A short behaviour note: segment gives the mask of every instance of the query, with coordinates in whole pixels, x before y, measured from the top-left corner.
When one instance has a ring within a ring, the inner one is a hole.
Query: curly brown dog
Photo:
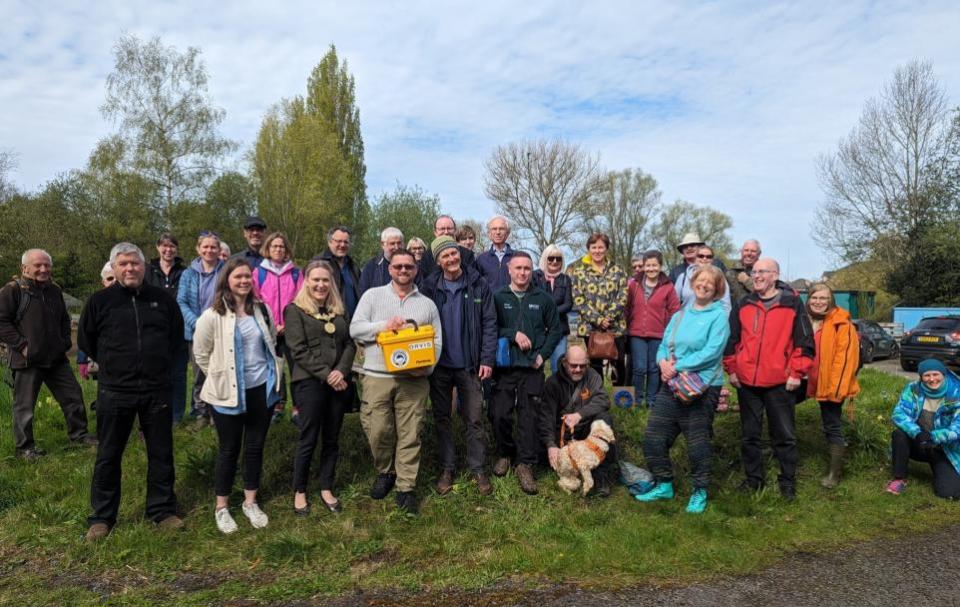
[[[561,448],[556,470],[559,477],[558,484],[567,494],[582,488],[582,495],[586,496],[595,484],[591,471],[597,467],[604,459],[609,449],[609,444],[615,442],[615,436],[609,425],[601,420],[595,420],[590,427],[590,433],[586,439],[582,440],[569,442]]]

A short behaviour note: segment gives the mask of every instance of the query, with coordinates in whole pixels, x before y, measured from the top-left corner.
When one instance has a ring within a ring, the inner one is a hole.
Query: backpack
[[[261,266],[258,266],[258,284],[262,286],[267,278],[267,269]],[[291,273],[294,285],[299,281],[300,274],[300,270],[295,265]]]
[[[2,381],[13,388],[13,375],[11,366],[13,350],[5,343],[0,343],[0,366],[2,366]],[[18,325],[23,319],[30,302],[31,296],[21,279],[17,278],[7,284],[14,284],[18,286],[20,290],[20,298],[14,319],[14,324]]]

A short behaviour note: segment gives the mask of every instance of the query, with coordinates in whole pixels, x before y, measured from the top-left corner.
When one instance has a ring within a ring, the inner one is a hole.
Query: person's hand
[[[582,417],[580,413],[573,413],[563,416],[562,419],[563,423],[566,424],[571,431],[575,429],[576,425],[581,421]]]
[[[664,359],[658,362],[661,372],[661,377],[665,380],[669,380],[673,378],[676,374],[675,363],[672,359]]]
[[[558,466],[560,453],[560,449],[554,446],[548,448],[548,457],[549,463],[552,469],[557,470]]]
[[[789,377],[786,382],[785,386],[787,391],[792,391],[797,389],[801,385],[801,380],[797,378],[793,377]]]
[[[522,351],[526,351],[532,349],[532,343],[530,339],[523,332],[517,331],[515,338],[515,342]]]
[[[280,336],[284,334],[285,325],[278,325],[276,331],[278,336]]]
[[[480,365],[478,372],[479,380],[486,380],[492,377],[493,371],[492,367],[485,365]]]
[[[538,354],[534,362],[533,368],[535,369],[539,369],[543,367],[544,361],[542,355]]]
[[[333,389],[338,392],[341,392],[347,389],[349,384],[348,383],[345,379],[343,379],[337,384],[332,386]]]
[[[333,370],[328,374],[326,382],[332,387],[336,386],[344,380],[343,375],[341,371],[337,370]]]
[[[600,321],[599,326],[602,330],[606,330],[610,328],[611,324],[611,323],[610,319],[606,318],[602,318]]]
[[[740,388],[741,384],[739,379],[735,373],[730,373],[728,377],[730,384],[736,388]]]
[[[751,287],[752,280],[750,276],[745,272],[739,272],[737,276],[738,282],[747,287]]]
[[[385,330],[390,331],[398,331],[406,324],[406,320],[400,316],[396,316],[387,320],[386,323]]]
[[[82,363],[78,365],[78,370],[81,378],[85,380],[89,379],[88,363]]]

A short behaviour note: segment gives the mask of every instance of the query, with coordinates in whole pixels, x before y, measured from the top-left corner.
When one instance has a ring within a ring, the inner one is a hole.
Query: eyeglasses
[[[709,254],[710,255],[702,254],[698,254],[697,257],[699,259],[713,259],[715,255]]]
[[[550,262],[562,262],[563,258],[560,256],[548,256],[547,261]]]
[[[414,247],[410,247],[410,249],[409,250],[413,252],[418,252],[423,251],[426,249],[423,247],[416,246]]]
[[[331,242],[338,245],[348,245],[350,244],[350,240],[348,239],[331,239]]]
[[[588,367],[588,363],[579,364],[573,363],[569,363],[569,361],[567,364],[570,368],[575,369],[579,369]]]
[[[751,274],[776,274],[777,272],[776,270],[764,269],[753,269]]]
[[[391,268],[398,271],[412,271],[417,267],[413,264],[391,264]]]

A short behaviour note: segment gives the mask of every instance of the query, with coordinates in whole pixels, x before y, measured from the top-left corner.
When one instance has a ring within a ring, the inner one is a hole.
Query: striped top
[[[420,325],[433,325],[436,360],[441,356],[442,334],[439,312],[434,302],[420,292],[416,285],[406,297],[402,298],[397,294],[391,282],[384,286],[371,288],[364,292],[359,301],[350,324],[350,336],[364,348],[364,374],[380,377],[393,377],[392,373],[387,372],[382,350],[376,342],[377,335],[386,330],[387,321],[391,318],[399,316],[405,319],[412,319]]]

